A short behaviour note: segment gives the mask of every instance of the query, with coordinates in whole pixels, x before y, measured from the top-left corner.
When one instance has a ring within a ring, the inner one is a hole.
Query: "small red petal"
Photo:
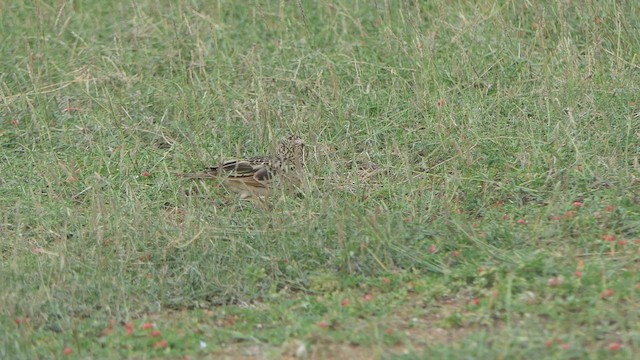
[[[153,348],[156,349],[162,348],[162,349],[167,347],[167,341],[165,340],[161,340],[153,344]]]
[[[566,350],[568,350],[570,347],[571,346],[567,343],[563,343],[559,345],[561,349]]]
[[[526,220],[524,219],[520,219],[516,222],[519,224],[525,224],[526,222]]]
[[[613,343],[612,343],[608,346],[608,350],[613,352],[617,351],[623,347],[623,345],[621,343],[615,342]]]
[[[624,240],[620,240],[616,243],[621,246],[627,245],[625,244],[627,243],[626,240],[622,239]]]
[[[575,271],[574,274],[577,278],[581,278],[583,276],[583,272],[581,271]]]
[[[608,235],[604,235],[600,238],[603,238],[601,239],[607,242],[611,242],[615,241],[615,237],[614,235],[606,234]]]
[[[340,303],[340,305],[344,307],[349,306],[350,302],[350,300],[348,299],[343,299]]]
[[[317,323],[317,326],[323,329],[325,329],[329,326],[328,325],[325,321],[321,321]]]
[[[133,334],[134,330],[133,325],[133,323],[127,323],[123,325],[125,326],[124,327],[128,335],[129,335]]]
[[[605,289],[600,293],[600,297],[603,299],[613,296],[615,293],[615,291],[611,289]]]
[[[393,334],[393,330],[391,328],[387,328],[385,331],[385,334],[389,335]]]
[[[471,302],[472,304],[476,306],[480,304],[480,302],[478,298],[473,298]]]
[[[364,302],[369,301],[373,300],[373,295],[368,293],[366,294],[364,294],[362,298]]]
[[[142,325],[142,329],[150,329],[154,327],[154,324],[152,323],[145,323]]]
[[[604,209],[606,212],[612,212],[615,208],[615,206],[611,205],[606,206]]]
[[[433,244],[428,247],[427,251],[432,254],[436,253],[438,250],[438,248],[434,245]]]
[[[382,281],[383,283],[388,285],[388,283],[389,285],[391,281],[390,279],[385,277],[385,278],[382,279]]]
[[[159,330],[155,330],[150,333],[151,338],[152,337],[158,337],[162,334],[161,333]]]
[[[509,215],[505,214],[500,218],[503,220],[509,220]]]
[[[578,201],[574,201],[573,204],[573,206],[578,207],[582,207],[584,204],[582,202]]]
[[[149,177],[151,176],[150,172],[146,171],[142,172],[141,176],[144,177]]]
[[[63,355],[68,356],[72,354],[73,352],[73,350],[71,348],[67,347],[63,349]]]

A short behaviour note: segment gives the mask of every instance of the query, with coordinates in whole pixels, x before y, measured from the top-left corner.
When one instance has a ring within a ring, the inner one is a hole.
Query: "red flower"
[[[161,340],[153,344],[153,348],[156,349],[163,349],[167,347],[167,341],[165,340]]]
[[[16,317],[14,321],[17,325],[21,325],[24,324],[29,325],[30,321],[30,318],[28,317]]]
[[[585,204],[579,201],[574,201],[572,205],[576,207],[581,207]]]
[[[350,300],[348,299],[343,299],[340,303],[340,304],[342,307],[346,307],[350,304]]]
[[[73,352],[73,350],[69,347],[65,347],[63,351],[63,355],[68,356],[72,354]]]
[[[526,222],[526,220],[524,219],[521,219],[517,220],[517,223],[520,224],[525,224]]]
[[[142,329],[150,329],[154,327],[154,324],[152,323],[145,323],[142,325]]]
[[[575,277],[580,278],[583,276],[583,272],[581,271],[575,271],[574,273]]]
[[[600,293],[600,297],[603,299],[613,296],[615,293],[615,291],[611,289],[605,289]]]
[[[158,337],[162,334],[161,333],[159,330],[155,330],[150,333],[151,338],[152,337]]]
[[[328,326],[327,322],[323,321],[321,321],[317,323],[317,326],[323,329],[326,329]]]
[[[606,234],[608,235],[604,235],[600,238],[603,238],[601,239],[607,242],[611,242],[615,241],[615,237],[614,235]]]
[[[623,347],[622,343],[614,342],[608,346],[608,350],[613,352],[617,351]]]

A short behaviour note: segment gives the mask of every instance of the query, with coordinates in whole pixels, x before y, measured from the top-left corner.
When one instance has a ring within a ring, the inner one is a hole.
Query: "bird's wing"
[[[191,173],[185,173],[179,174],[180,176],[191,179],[202,179],[222,177],[230,179],[245,179],[249,181],[252,179],[259,182],[270,180],[273,176],[268,167],[269,159],[264,157],[255,157],[255,158],[231,160],[214,167],[210,167],[201,172]]]
[[[272,176],[269,170],[269,163],[268,159],[260,158],[251,158],[249,159],[228,161],[219,166],[210,168],[209,167],[208,171],[229,177],[257,177],[255,178],[262,181],[266,180],[270,180]]]

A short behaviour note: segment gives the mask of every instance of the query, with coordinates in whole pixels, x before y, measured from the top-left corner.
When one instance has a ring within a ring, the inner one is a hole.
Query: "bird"
[[[178,173],[181,177],[189,179],[220,179],[226,189],[239,194],[241,199],[269,197],[274,180],[284,178],[291,180],[299,180],[300,172],[304,164],[305,143],[299,136],[291,135],[284,138],[279,142],[275,154],[268,156],[257,156],[245,158],[228,160],[216,166],[209,167],[200,172],[190,173]]]

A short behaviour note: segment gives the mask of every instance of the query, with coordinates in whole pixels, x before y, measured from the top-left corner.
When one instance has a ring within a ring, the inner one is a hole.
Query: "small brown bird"
[[[243,159],[236,159],[227,161],[217,166],[210,167],[201,172],[191,173],[183,173],[177,175],[190,179],[222,179],[225,187],[231,191],[239,193],[242,199],[257,197],[268,196],[270,192],[269,185],[276,178],[296,178],[304,163],[304,141],[297,136],[291,135],[281,140],[274,156],[260,156]]]

